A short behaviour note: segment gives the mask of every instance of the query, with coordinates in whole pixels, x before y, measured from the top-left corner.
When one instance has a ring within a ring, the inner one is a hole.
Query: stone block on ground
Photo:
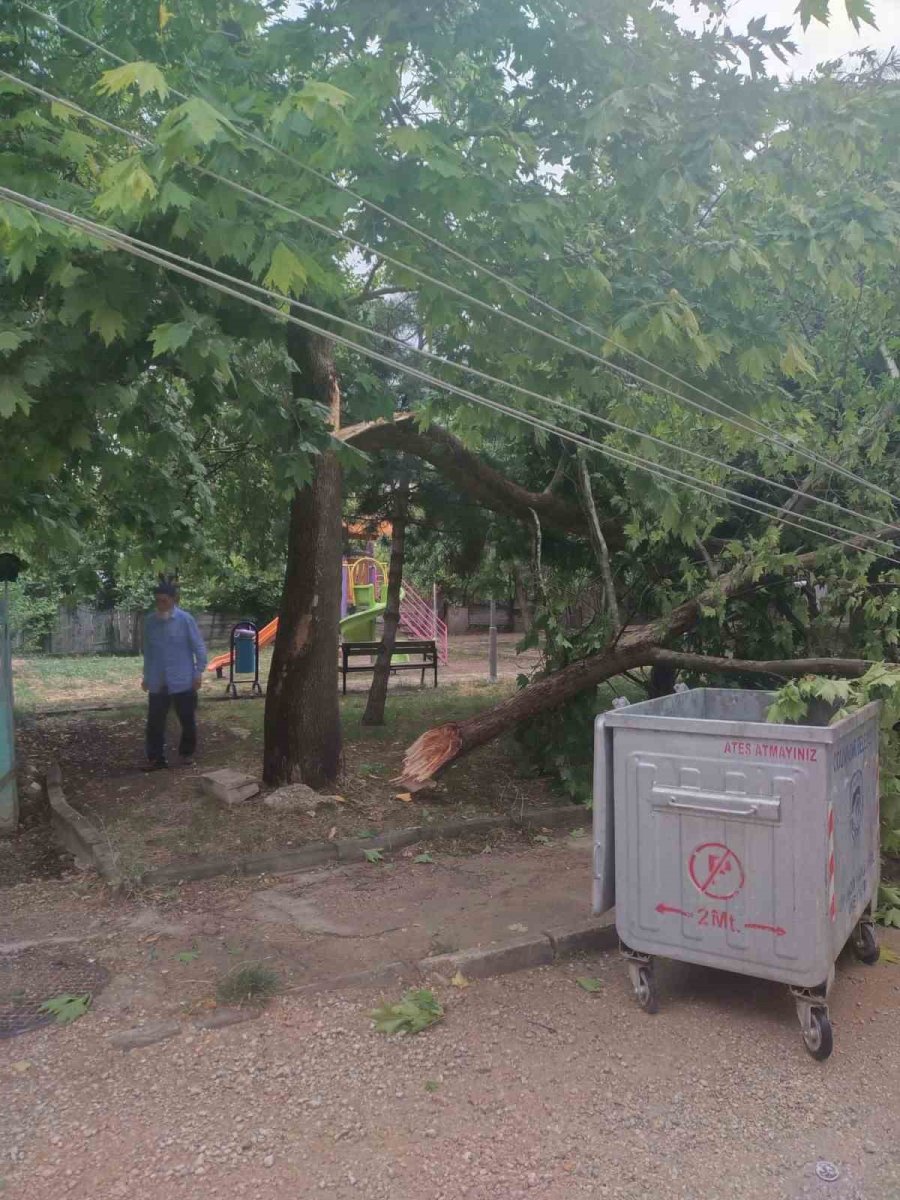
[[[164,1041],[181,1033],[181,1025],[176,1021],[162,1021],[148,1024],[114,1034],[109,1039],[111,1043],[126,1052],[138,1048],[143,1048]]]
[[[263,804],[274,811],[307,815],[314,815],[319,812],[334,809],[338,803],[337,797],[321,795],[306,785],[300,783],[284,786],[274,791],[263,799]]]
[[[259,784],[251,775],[229,768],[203,773],[199,778],[204,793],[228,805],[239,804],[257,794],[260,789]]]

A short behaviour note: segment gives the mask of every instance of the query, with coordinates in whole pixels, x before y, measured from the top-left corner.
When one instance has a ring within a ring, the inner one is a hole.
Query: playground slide
[[[268,624],[259,630],[259,644],[260,650],[274,640],[278,625],[278,618],[276,617]],[[208,663],[207,670],[215,671],[229,667],[231,655],[230,650],[215,657]]]
[[[349,641],[370,641],[375,640],[375,620],[385,612],[386,603],[378,603],[371,607],[352,613],[340,620],[339,625],[342,638]]]

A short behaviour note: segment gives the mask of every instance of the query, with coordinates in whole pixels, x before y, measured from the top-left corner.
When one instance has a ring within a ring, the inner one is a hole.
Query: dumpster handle
[[[742,808],[734,807],[722,807],[692,803],[679,802],[672,798],[668,799],[668,807],[672,808],[726,816],[750,816],[756,814],[759,810],[757,805],[753,804]]]

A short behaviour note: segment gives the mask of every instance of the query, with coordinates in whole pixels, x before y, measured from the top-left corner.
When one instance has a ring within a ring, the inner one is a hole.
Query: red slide
[[[278,625],[277,617],[259,631],[259,645],[260,649],[274,640]],[[207,670],[214,671],[229,667],[231,659],[231,654],[230,650],[212,659],[208,664]]]

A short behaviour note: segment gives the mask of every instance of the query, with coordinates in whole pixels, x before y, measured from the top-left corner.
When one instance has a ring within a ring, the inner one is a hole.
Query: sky
[[[795,15],[797,0],[734,0],[728,20],[734,32],[744,32],[748,20],[765,15],[769,27],[787,25],[793,26],[792,40],[797,43],[800,51],[786,67],[773,60],[773,72],[783,78],[806,75],[820,62],[840,57],[848,52],[869,47],[886,52],[892,45],[900,47],[900,0],[870,0],[878,29],[863,24],[858,35],[847,17],[843,0],[831,0],[831,17],[828,27],[814,20],[804,33]],[[702,17],[692,11],[691,0],[676,0],[674,7],[685,27],[699,30],[703,23]]]

